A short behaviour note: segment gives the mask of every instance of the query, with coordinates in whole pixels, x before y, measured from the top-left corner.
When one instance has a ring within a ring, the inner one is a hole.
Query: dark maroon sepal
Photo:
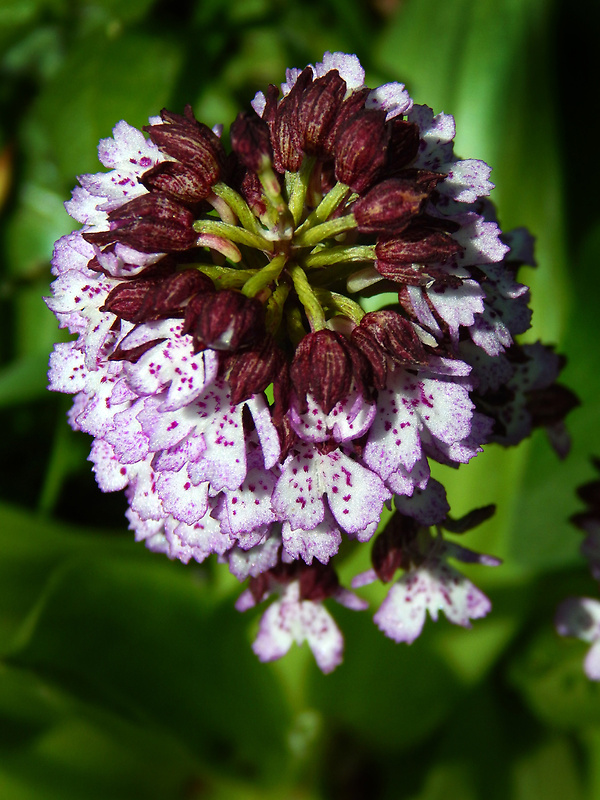
[[[376,234],[380,233],[391,235],[402,232],[422,209],[428,196],[427,192],[418,189],[413,182],[403,179],[388,179],[374,186],[365,196],[358,199],[352,207],[353,212],[358,225],[358,229],[361,233]]]
[[[313,81],[304,92],[298,111],[298,127],[302,144],[304,151],[312,155],[322,156],[326,155],[325,143],[332,128],[346,92],[347,87],[346,83],[336,70],[330,70],[326,75]]]
[[[318,602],[334,595],[338,589],[340,584],[335,570],[329,564],[325,565],[315,560],[310,566],[297,561],[299,568],[300,592],[300,599]]]
[[[384,531],[375,540],[371,553],[373,568],[380,580],[387,583],[393,579],[397,569],[408,569],[411,564],[411,547],[418,533],[419,525],[414,519],[395,512]]]
[[[195,204],[206,198],[211,192],[212,184],[200,173],[188,166],[175,161],[165,161],[156,165],[141,176],[139,180],[150,192],[160,191],[166,194],[173,200],[186,204]]]
[[[335,146],[335,174],[337,180],[351,187],[353,191],[361,193],[373,184],[385,162],[390,134],[390,130],[385,123],[385,112],[373,109],[363,109],[349,119],[338,129]]]
[[[155,279],[151,280],[138,279],[120,283],[111,290],[104,303],[99,310],[103,312],[109,312],[114,314],[121,319],[133,322],[137,322],[139,312],[142,307],[147,296],[156,286],[159,280]]]
[[[230,131],[231,146],[244,166],[248,169],[257,172],[266,165],[272,164],[273,154],[271,143],[269,127],[266,121],[257,115],[254,111],[239,113],[236,119],[231,126]]]
[[[281,350],[277,347],[272,336],[268,334],[249,349],[239,352],[232,356],[231,363],[231,369],[228,380],[231,387],[231,401],[235,405],[246,400],[254,394],[264,391],[278,377],[282,370],[286,368],[286,361]]]
[[[417,335],[411,322],[393,310],[382,310],[365,314],[360,324],[352,332],[351,336],[353,342],[367,358],[373,370],[376,388],[383,389],[386,383],[388,358],[400,366],[425,366],[429,361],[422,342]]]
[[[164,152],[189,167],[200,173],[210,186],[218,181],[226,159],[226,155],[222,144],[218,136],[207,126],[195,119],[190,105],[185,107],[185,116],[179,115],[164,109],[161,113],[163,124],[144,126],[143,130],[147,132],[151,140]]]
[[[338,132],[346,122],[352,118],[358,113],[364,109],[365,102],[370,90],[366,88],[351,93],[341,104],[331,127],[322,144],[323,158],[333,159],[335,154],[335,145]]]
[[[420,225],[417,220],[416,224],[411,224],[397,237],[378,239],[375,251],[377,259],[386,262],[401,266],[415,264],[444,264],[451,258],[462,253],[464,249],[450,234]]]
[[[325,413],[329,413],[334,406],[348,396],[354,379],[359,389],[363,390],[366,364],[364,358],[352,343],[339,333],[324,329],[307,335],[301,341],[296,350],[290,369],[290,376],[302,411],[306,410],[306,395],[310,394]]]
[[[176,203],[163,193],[149,193],[136,198],[111,212],[108,216],[110,230],[96,233],[83,233],[83,237],[90,243],[102,246],[114,242],[121,242],[141,252],[147,253],[176,252],[189,249],[194,246],[198,235],[193,229],[194,217],[190,210]]]
[[[290,92],[278,104],[269,125],[273,147],[275,169],[281,173],[285,171],[295,172],[299,170],[303,157],[302,142],[298,125],[298,115],[299,101],[305,89],[312,81],[312,69],[307,66],[298,77]]]
[[[164,338],[158,338],[132,348],[126,349],[116,348],[108,358],[109,361],[115,361],[119,360],[126,361],[130,363],[136,363],[142,355],[165,340]]]
[[[398,118],[394,118],[387,123],[390,130],[390,138],[387,150],[386,174],[394,174],[397,170],[401,170],[407,167],[416,157],[418,153],[420,141],[419,129],[416,124]]]
[[[192,334],[196,352],[209,348],[233,351],[249,346],[264,334],[264,306],[256,299],[247,297],[241,293],[229,289],[220,291],[198,294],[191,299],[186,308],[183,332]]]
[[[138,321],[147,321],[179,316],[183,314],[185,308],[190,299],[198,293],[214,292],[214,284],[207,276],[195,269],[187,269],[169,276],[156,285],[146,296],[138,312]]]

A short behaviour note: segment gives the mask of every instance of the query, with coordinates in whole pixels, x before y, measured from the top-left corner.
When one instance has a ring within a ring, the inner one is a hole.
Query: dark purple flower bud
[[[135,279],[127,282],[120,283],[111,290],[104,303],[99,310],[105,312],[111,312],[121,319],[133,322],[138,321],[138,313],[143,304],[146,297],[156,286],[158,279],[151,280]]]
[[[335,174],[337,180],[350,186],[352,190],[360,193],[364,191],[374,182],[386,159],[387,147],[390,136],[390,130],[385,123],[385,112],[372,109],[363,109],[349,119],[338,129],[335,147]]]
[[[418,534],[419,526],[416,520],[396,512],[393,516],[383,532],[375,540],[371,553],[373,568],[382,582],[390,582],[399,568],[408,569],[411,565],[411,553],[414,549],[413,544]]]
[[[402,266],[414,264],[444,264],[452,257],[462,252],[463,248],[452,236],[445,232],[432,230],[422,225],[417,222],[409,225],[399,236],[377,240],[375,253],[378,261],[385,262],[391,266]],[[380,270],[383,275],[390,277],[384,270]],[[379,270],[378,262],[375,267]]]
[[[298,125],[298,111],[300,99],[305,89],[312,81],[312,71],[311,67],[306,67],[298,77],[296,82],[289,93],[278,104],[270,125],[274,156],[274,165],[276,170],[281,173],[285,171],[297,172],[300,167],[303,157],[302,142]]]
[[[386,233],[390,235],[402,232],[421,210],[428,196],[427,192],[418,189],[413,182],[402,179],[390,179],[382,182],[373,187],[366,195],[355,202],[352,208],[360,232],[369,234]]]
[[[238,404],[255,394],[263,391],[280,376],[281,372],[287,368],[286,361],[282,352],[277,346],[272,336],[268,334],[249,349],[233,355],[231,359],[231,369],[228,380],[231,387],[231,400],[233,404]]]
[[[208,277],[196,269],[187,269],[172,275],[161,281],[148,292],[138,311],[137,321],[148,321],[172,317],[181,316],[190,298],[199,293],[214,291],[214,285]]]
[[[329,413],[334,406],[348,396],[354,379],[359,389],[363,389],[366,364],[361,354],[343,335],[324,329],[307,335],[301,341],[296,350],[290,369],[290,374],[301,408],[305,408],[305,397],[309,393],[321,407],[325,413]]]
[[[143,130],[147,132],[150,138],[162,151],[198,172],[210,186],[214,185],[219,179],[226,157],[223,146],[218,136],[207,126],[195,119],[190,105],[185,107],[185,116],[175,114],[164,109],[161,113],[163,124],[144,126]]]
[[[246,168],[254,172],[258,172],[266,166],[271,164],[273,159],[269,127],[266,121],[260,117],[252,110],[251,112],[241,112],[231,126],[230,131],[230,136],[232,148]]]
[[[390,130],[390,138],[387,151],[387,155],[386,174],[392,174],[396,171],[407,167],[416,157],[418,153],[420,141],[419,130],[416,124],[398,118],[394,118],[387,123]]]
[[[347,89],[346,82],[342,79],[337,70],[331,70],[324,76],[314,81],[305,91],[300,103],[298,111],[298,126],[303,148],[308,154],[325,155],[324,145],[335,121]]]
[[[250,345],[264,334],[264,307],[257,299],[248,297],[233,290],[221,290],[221,291],[198,294],[191,299],[186,308],[183,333],[189,333],[193,336],[195,352],[208,348],[233,351]]]
[[[186,204],[196,204],[208,196],[211,192],[212,184],[200,173],[193,169],[178,162],[166,161],[156,165],[141,176],[139,180],[150,192],[160,191],[166,194],[174,200]]]
[[[247,170],[241,182],[240,191],[246,201],[255,214],[260,217],[266,213],[267,209],[267,204],[265,199],[264,190],[256,173],[252,171]]]
[[[142,322],[181,315],[185,306],[191,297],[198,292],[215,290],[212,282],[208,277],[193,268],[165,276],[147,279],[135,278],[117,285],[109,294],[100,310],[111,312],[120,318],[133,322]]]
[[[351,334],[352,341],[366,357],[371,365],[376,389],[385,388],[388,368],[388,359],[401,366],[427,365],[428,358],[423,345],[410,322],[395,311],[388,310],[367,313]]]
[[[365,102],[370,90],[365,88],[354,92],[341,103],[337,114],[329,131],[322,144],[323,157],[334,158],[337,133],[346,122],[351,119],[364,109]]]
[[[108,216],[110,230],[96,233],[83,233],[83,237],[92,244],[104,245],[114,242],[122,242],[141,252],[148,253],[175,252],[189,249],[195,245],[198,235],[193,229],[194,217],[190,210],[178,204],[162,193],[149,193],[136,198],[111,212]]]

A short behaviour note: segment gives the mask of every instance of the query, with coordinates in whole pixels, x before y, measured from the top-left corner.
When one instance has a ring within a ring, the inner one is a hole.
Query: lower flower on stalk
[[[453,153],[454,119],[413,104],[402,83],[368,89],[357,56],[326,53],[321,63],[287,73],[281,88],[271,85],[231,124],[229,153],[217,132],[197,121],[188,105],[183,115],[164,110],[140,132],[122,121],[99,147],[100,160],[109,172],[83,176],[66,209],[84,227],[57,242],[52,265],[56,278],[48,305],[77,340],[56,346],[50,362],[50,389],[76,394],[69,423],[95,437],[90,457],[101,490],[126,490],[130,528],[151,549],[186,562],[216,554],[240,580],[251,580],[237,607],[243,610],[277,592],[280,596],[265,613],[254,648],[263,661],[279,657],[295,642],[307,640],[322,671],[331,671],[342,659],[343,639],[321,601],[329,597],[358,610],[365,604],[338,584],[333,562],[344,539],[366,544],[378,528],[384,503],[394,502],[398,510],[373,552],[386,551],[368,578],[390,580],[389,563],[404,571],[374,620],[393,639],[410,642],[420,633],[426,609],[463,625],[489,611],[489,600],[445,562],[448,557],[496,564],[442,538],[438,525],[448,524],[444,490],[429,477],[431,460],[454,467],[468,462],[490,441],[516,445],[538,423],[549,430],[561,455],[567,450],[561,421],[576,400],[555,382],[561,362],[544,344],[521,346],[513,338],[529,327],[528,290],[515,279],[519,265],[532,262],[530,237],[522,230],[502,235],[489,200],[489,167],[481,161],[458,159]]]

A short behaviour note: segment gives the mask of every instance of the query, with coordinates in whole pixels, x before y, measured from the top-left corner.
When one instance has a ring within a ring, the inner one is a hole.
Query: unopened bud
[[[239,292],[232,290],[222,290],[216,292],[197,294],[191,299],[186,308],[183,332],[193,335],[195,351],[199,351],[208,348],[233,351],[249,346],[264,333],[264,306],[254,298],[249,298]]]
[[[429,194],[418,189],[413,182],[402,179],[390,179],[382,182],[373,187],[365,196],[358,199],[354,204],[352,209],[360,232],[369,234],[386,233],[390,235],[399,233],[407,227],[412,220],[421,210]]]
[[[137,197],[108,214],[110,230],[96,233],[83,233],[83,237],[92,244],[105,245],[114,242],[121,242],[143,253],[177,252],[191,248],[196,244],[197,234],[193,229],[194,217],[191,211],[170,199],[167,195],[160,193],[151,193]]]
[[[360,193],[366,190],[375,180],[386,159],[386,153],[390,135],[390,131],[385,122],[385,112],[371,109],[363,109],[343,124],[338,130],[335,148],[335,174],[338,181],[351,187],[353,191]]]

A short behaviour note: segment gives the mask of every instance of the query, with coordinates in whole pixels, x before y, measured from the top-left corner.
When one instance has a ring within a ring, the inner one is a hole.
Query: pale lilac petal
[[[436,171],[441,171],[441,165],[448,162],[452,157],[452,141],[455,135],[455,125],[454,118],[450,115],[442,113],[434,116],[432,109],[427,106],[414,104],[408,114],[408,120],[417,124],[419,128],[421,141],[419,151],[414,165],[420,168]]]
[[[171,558],[187,563],[193,558],[196,562],[201,563],[212,554],[217,554],[221,555],[231,547],[233,542],[227,534],[223,534],[217,521],[211,516],[209,508],[204,515],[198,521],[193,524],[180,523],[177,519],[170,518],[165,525],[165,537],[169,547],[167,555]]]
[[[456,202],[473,203],[480,197],[489,195],[494,186],[489,180],[491,169],[484,161],[471,159],[458,160],[450,164],[448,168],[444,170],[448,177],[437,186],[440,193],[451,196]]]
[[[411,496],[416,489],[423,489],[426,487],[430,474],[429,464],[427,458],[422,457],[413,467],[410,471],[406,470],[402,465],[394,472],[389,475],[386,479],[386,484],[394,494]]]
[[[458,263],[466,266],[501,262],[510,249],[500,239],[501,232],[496,222],[488,222],[480,215],[472,212],[462,213],[452,218],[462,226],[453,236],[464,249],[464,252],[457,257]]]
[[[192,337],[188,335],[181,336],[182,322],[178,320],[166,320],[159,322],[152,322],[137,327],[120,345],[126,350],[156,339],[165,338],[164,342],[158,344],[139,358],[136,363],[127,363],[124,368],[129,383],[134,390],[140,394],[155,394],[167,390],[160,410],[174,411],[193,402],[216,378],[218,370],[218,356],[214,351],[210,350],[194,354]]]
[[[330,52],[328,51],[324,53],[322,62],[317,62],[314,68],[315,76],[318,78],[323,76],[328,72],[335,69],[345,81],[348,89],[352,91],[362,88],[364,84],[365,72],[357,56],[353,54],[348,54],[341,52]]]
[[[325,511],[322,497],[325,490],[321,478],[321,457],[311,446],[299,443],[295,451],[289,454],[282,467],[282,472],[272,496],[273,507],[279,518],[288,520],[293,529],[313,530],[323,521]]]
[[[84,354],[77,346],[75,342],[56,343],[50,357],[48,377],[49,381],[48,390],[75,394],[84,390],[86,386],[86,370],[84,364]]]
[[[345,530],[351,533],[363,530],[374,523],[379,521],[383,504],[391,495],[378,475],[351,459],[338,449],[321,457],[321,468],[326,489],[329,506],[338,524]]]
[[[590,643],[600,641],[600,601],[592,598],[580,597],[571,597],[562,602],[557,611],[555,619],[555,626],[560,636],[569,636],[578,638],[583,641]]]
[[[291,524],[285,520],[282,530],[282,539],[285,550],[294,559],[302,558],[306,564],[312,564],[313,557],[325,565],[338,552],[342,539],[339,527],[330,511],[326,508],[324,520],[312,530],[292,529]]]
[[[365,108],[381,109],[387,112],[386,116],[386,120],[409,112],[413,104],[409,94],[404,85],[396,82],[386,84],[382,85],[372,90],[368,95],[365,104]]]
[[[277,535],[269,536],[263,543],[244,551],[239,547],[233,547],[226,556],[229,566],[230,572],[241,581],[249,577],[256,577],[277,565],[281,540]],[[246,608],[239,608],[236,602],[237,610],[246,610]]]
[[[231,490],[225,489],[223,493],[224,497],[224,508],[228,521],[228,528],[234,536],[250,531],[262,525],[269,525],[278,519],[271,504],[271,498],[277,478],[274,474],[261,468],[249,469],[243,482],[238,488]]]
[[[116,456],[113,448],[107,441],[100,439],[95,439],[92,445],[90,454],[88,458],[93,464],[93,470],[95,474],[97,483],[102,491],[107,492],[118,491],[123,489],[129,484],[129,479],[127,467],[120,462]]]
[[[153,142],[145,137],[141,131],[122,120],[113,127],[113,137],[100,140],[98,148],[99,161],[107,168],[120,169],[127,165],[141,174],[158,162],[164,160],[164,156]]]
[[[281,448],[278,433],[273,423],[270,408],[262,394],[257,394],[248,399],[245,404],[251,412],[255,427],[262,451],[265,469],[269,470],[279,462],[281,452]]]
[[[437,620],[439,612],[443,611],[450,622],[466,627],[472,626],[470,620],[485,616],[491,609],[490,601],[481,591],[457,571],[444,562],[432,558],[420,568],[410,570],[402,576],[392,588],[374,618],[377,625],[386,635],[398,642],[402,641],[410,644],[421,634],[427,610],[433,620]]]
[[[374,569],[370,568],[370,569],[358,574],[352,578],[351,585],[353,589],[364,587],[362,586],[368,585],[378,580],[378,576]]]
[[[156,479],[156,485],[164,510],[171,514],[177,519],[192,526],[205,516],[208,506],[208,481],[195,485],[191,482],[186,467],[182,467],[178,472],[161,472]]]
[[[434,308],[441,318],[447,323],[452,341],[457,345],[459,334],[459,327],[468,327],[473,325],[477,314],[481,314],[484,310],[484,302],[485,292],[475,280],[465,278],[459,287],[444,286],[439,288],[427,290],[427,294]]]
[[[327,415],[309,393],[306,398],[307,408],[305,413],[299,413],[296,402],[292,403],[289,417],[292,427],[299,436],[306,441],[315,442],[321,442],[333,437],[339,443],[360,437],[369,429],[376,413],[376,404],[365,401],[360,392],[353,390],[343,401],[339,401]]]

